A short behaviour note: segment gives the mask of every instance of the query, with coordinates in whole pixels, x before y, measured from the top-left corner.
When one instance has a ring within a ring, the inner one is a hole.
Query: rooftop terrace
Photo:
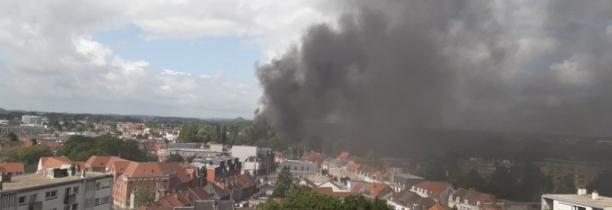
[[[68,182],[74,181],[82,179],[80,173],[75,176],[70,176],[59,178],[50,178],[37,174],[25,174],[27,175],[16,176],[12,177],[11,182],[4,182],[2,192],[32,188],[47,186]],[[111,175],[95,172],[87,172],[85,178],[93,178],[106,176],[111,177]]]
[[[603,196],[598,196],[598,199],[592,199],[590,194],[585,195],[571,194],[546,194],[541,197],[545,198],[576,204],[586,206],[601,208],[608,208],[612,207],[612,198]]]

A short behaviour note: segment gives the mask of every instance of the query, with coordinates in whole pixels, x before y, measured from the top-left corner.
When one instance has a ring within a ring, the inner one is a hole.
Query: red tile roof
[[[192,177],[187,174],[186,168],[178,163],[156,163],[160,169],[163,174],[167,175],[174,174],[178,180],[182,183],[186,183],[191,181],[196,177]]]
[[[159,165],[159,163],[152,162],[142,163],[134,162],[130,162],[130,163],[126,168],[123,174],[129,177],[147,177],[164,176],[161,169]]]
[[[0,163],[0,172],[4,172],[11,173],[15,174],[16,173],[22,174],[25,173],[24,166],[22,163]]]
[[[58,168],[62,166],[62,165],[71,164],[72,162],[70,159],[65,156],[56,156],[54,157],[41,157],[40,159],[43,168]]]
[[[205,191],[203,188],[199,187],[189,187],[179,192],[181,196],[181,197],[185,198],[183,200],[193,201],[196,200],[207,200],[212,198],[214,196],[213,195]]]
[[[430,208],[428,209],[431,210],[448,210],[450,209],[446,206],[441,205],[437,203]]]
[[[176,195],[177,194],[171,194],[161,198],[158,202],[163,206],[161,207],[182,207],[186,205],[178,199]]]
[[[365,191],[366,187],[367,186],[363,183],[361,182],[357,182],[353,184],[351,188],[351,192],[354,192],[359,193],[363,191]]]
[[[372,183],[374,184],[370,184],[367,189],[370,196],[377,197],[383,196],[388,193],[391,193],[392,191],[388,186],[383,183]]]
[[[94,167],[98,167],[109,168],[109,167],[113,162],[120,161],[128,161],[126,160],[116,156],[99,156],[93,155],[85,162],[85,166],[89,168]]]
[[[122,160],[116,160],[118,161],[113,161],[108,164],[107,166],[108,170],[117,174],[123,174],[127,167],[131,162],[132,161]]]
[[[445,182],[425,181],[414,185],[415,188],[419,188],[427,190],[428,195],[430,193],[431,193],[435,195],[439,195],[445,191],[447,189],[451,187],[451,186],[449,183]]]
[[[243,188],[245,188],[256,187],[256,183],[254,179],[250,176],[246,174],[242,174],[237,176],[236,177],[236,181],[239,186]]]

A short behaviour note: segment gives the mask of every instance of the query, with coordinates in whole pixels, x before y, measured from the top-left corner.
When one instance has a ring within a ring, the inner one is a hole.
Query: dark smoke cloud
[[[322,24],[311,27],[304,36],[302,43],[279,58],[258,68],[257,73],[264,90],[263,102],[264,107],[257,116],[267,121],[285,137],[296,139],[336,140],[345,139],[357,144],[383,139],[397,141],[413,137],[412,133],[427,129],[467,129],[589,135],[610,135],[612,122],[612,6],[610,1],[549,1],[432,0],[380,1],[351,1],[344,4],[345,12],[335,25]]]

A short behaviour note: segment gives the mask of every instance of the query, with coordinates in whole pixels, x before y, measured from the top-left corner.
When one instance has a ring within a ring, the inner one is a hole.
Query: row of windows
[[[71,205],[66,205],[64,208],[64,210],[77,210],[78,208],[78,203],[75,203]]]
[[[57,190],[53,190],[45,192],[45,200],[52,200],[57,198]],[[78,194],[79,190],[79,187],[77,186],[74,187],[71,187],[65,188],[66,195],[70,195],[72,191],[73,193],[71,194]],[[25,203],[28,202],[27,196],[23,195],[25,196],[20,196],[18,199],[18,204],[21,205],[27,204]],[[37,194],[33,194],[28,197],[30,197],[29,201],[32,202],[36,202],[37,200]]]
[[[96,182],[96,190],[105,189],[110,187],[110,184],[108,183]]]
[[[95,205],[97,206],[106,204],[110,202],[110,196],[106,196],[101,198],[96,198],[95,201]]]

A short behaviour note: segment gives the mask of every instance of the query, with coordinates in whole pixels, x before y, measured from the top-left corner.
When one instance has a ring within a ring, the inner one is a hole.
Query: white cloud
[[[557,63],[553,64],[550,68],[555,74],[559,79],[560,81],[571,84],[577,85],[581,84],[585,84],[591,81],[590,75],[588,70],[582,69],[577,60],[576,57],[572,57],[561,62],[562,63]]]
[[[0,2],[0,52],[4,57],[0,64],[0,107],[56,111],[190,116],[197,117],[221,117],[252,116],[261,92],[258,85],[227,80],[221,70],[216,75],[195,75],[172,69],[158,70],[147,61],[126,59],[90,36],[99,31],[115,30],[130,25],[140,28],[148,38],[161,39],[189,39],[210,36],[230,36],[252,39],[251,43],[267,52],[281,52],[291,43],[278,40],[296,40],[305,27],[313,23],[327,20],[329,16],[317,9],[317,1],[298,0],[281,2],[268,0],[260,1],[233,0],[223,1],[198,1],[140,0],[78,1],[60,0],[54,1],[11,0]]]
[[[92,40],[91,37],[79,37],[75,39],[74,38],[73,42],[76,52],[84,56],[89,59],[92,64],[100,66],[106,65],[106,61],[108,56],[112,54],[112,50],[109,48],[104,46],[99,43]]]

